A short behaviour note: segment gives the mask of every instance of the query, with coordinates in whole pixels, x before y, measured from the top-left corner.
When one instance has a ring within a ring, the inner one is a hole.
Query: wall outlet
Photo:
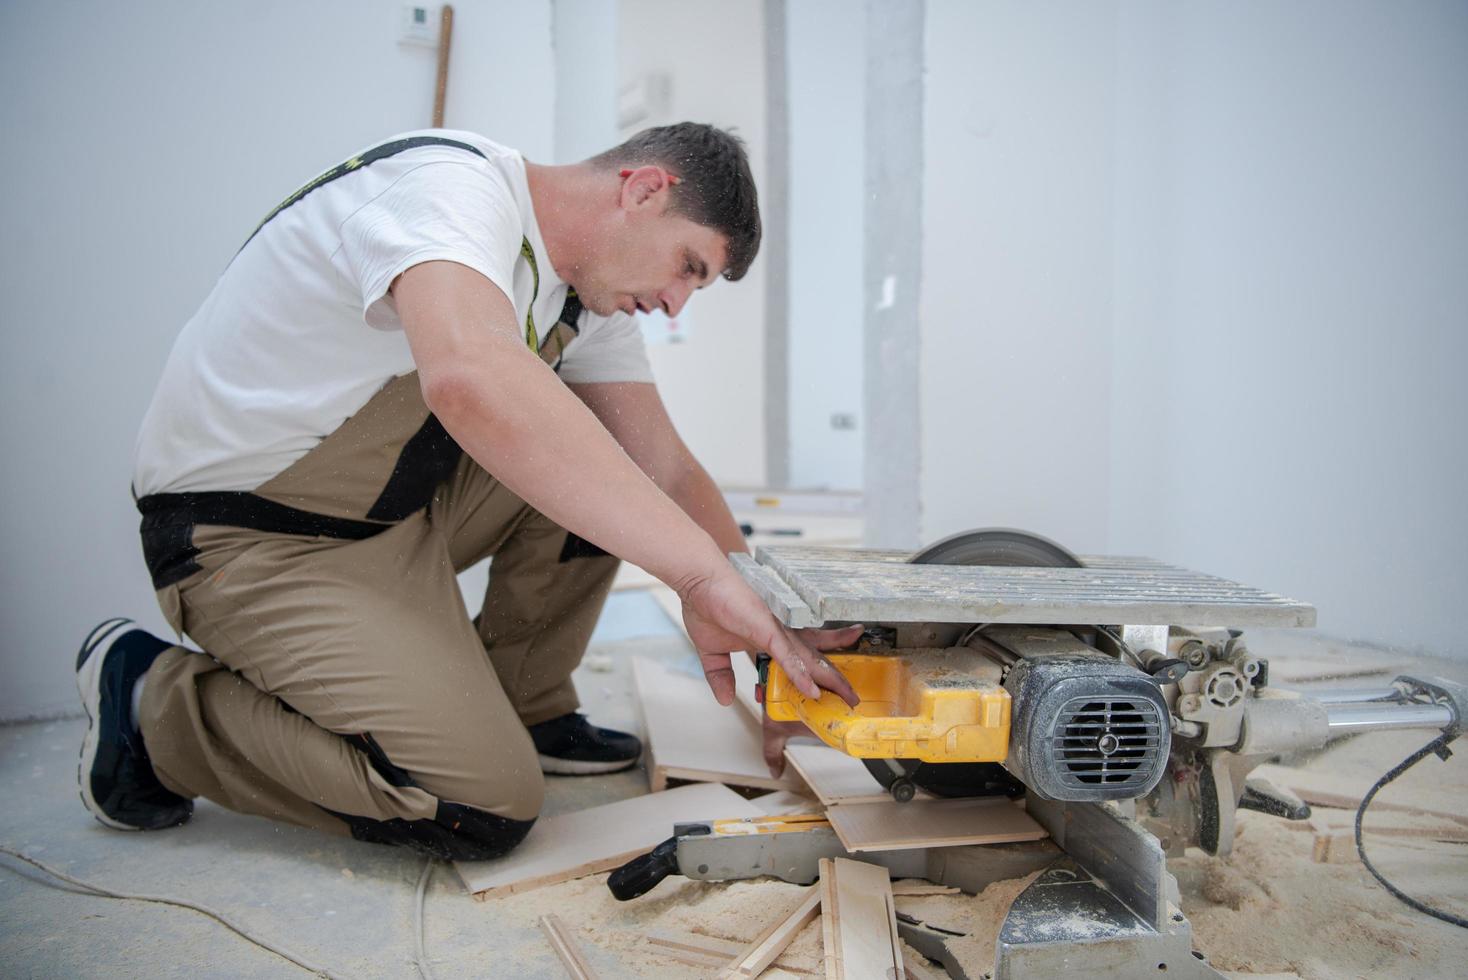
[[[436,46],[438,42],[439,24],[440,19],[438,7],[408,4],[401,8],[398,43],[407,45]]]
[[[833,430],[842,431],[852,431],[856,430],[858,426],[856,413],[846,412],[837,412],[830,415],[830,425]]]

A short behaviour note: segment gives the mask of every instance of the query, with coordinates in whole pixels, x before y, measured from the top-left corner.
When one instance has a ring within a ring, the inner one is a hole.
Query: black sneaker
[[[572,713],[527,727],[539,754],[540,766],[545,773],[563,775],[585,775],[617,772],[634,766],[643,751],[640,739],[630,734],[593,726],[580,713]]]
[[[76,659],[77,685],[89,721],[77,773],[82,802],[103,825],[122,830],[156,830],[184,823],[193,814],[193,801],[168,791],[157,779],[132,716],[131,700],[134,684],[170,644],[134,627],[131,619],[119,618],[103,622],[87,636]]]

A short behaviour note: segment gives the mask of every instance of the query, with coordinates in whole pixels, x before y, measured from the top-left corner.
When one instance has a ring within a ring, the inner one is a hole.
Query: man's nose
[[[688,300],[692,291],[692,287],[689,283],[680,281],[662,291],[659,295],[659,301],[668,317],[676,317]]]

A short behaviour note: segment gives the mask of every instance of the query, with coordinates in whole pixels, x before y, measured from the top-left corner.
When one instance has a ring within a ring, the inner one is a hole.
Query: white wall
[[[1077,550],[1098,550],[1105,546],[1108,497],[1110,376],[1112,79],[1115,59],[1115,12],[1112,4],[1044,4],[931,0],[927,4],[921,328],[922,504],[924,541],[976,526],[1018,526],[1048,535]]]
[[[865,21],[862,9],[846,0],[793,0],[787,4],[787,101],[789,113],[790,237],[789,275],[788,412],[791,487],[862,489],[863,372],[862,367],[862,310]],[[855,417],[857,428],[834,429],[831,418],[839,413]]]
[[[555,163],[578,162],[618,143],[616,120],[617,68],[617,0],[551,0],[553,40],[556,78],[555,97]]]
[[[1468,336],[1468,7],[1460,3],[1103,3],[1056,5],[929,0],[925,148],[922,480],[926,538],[978,524],[1014,524],[1047,533],[1075,549],[1146,553],[1293,595],[1316,604],[1327,633],[1463,656],[1456,606],[1468,591],[1468,514],[1463,505]]]
[[[0,4],[0,191],[5,219],[0,225],[0,337],[0,421],[6,464],[0,531],[5,557],[0,586],[0,719],[75,709],[70,660],[86,630],[104,616],[127,614],[163,631],[139,550],[128,484],[134,435],[173,338],[239,244],[268,209],[306,179],[374,139],[430,123],[434,76],[434,51],[395,43],[401,5],[393,0],[206,4],[158,1],[138,3]],[[446,124],[478,130],[543,160],[552,159],[554,83],[549,0],[516,3],[458,0]]]
[[[1118,258],[1118,296],[1113,398],[1117,456],[1130,462],[1114,470],[1111,539],[1118,550],[1152,552],[1316,602],[1321,629],[1334,633],[1464,656],[1459,608],[1468,587],[1468,519],[1464,505],[1468,340],[1468,7],[1460,3],[1309,3],[1149,4],[1123,7],[1117,105],[1131,110],[1118,134]]]
[[[758,486],[764,483],[765,462],[763,410],[764,318],[764,259],[763,254],[739,283],[720,281],[697,293],[688,305],[693,326],[688,342],[653,346],[650,353],[659,388],[681,435],[717,481],[725,485]],[[765,155],[764,132],[765,98],[762,3],[723,3],[717,0],[620,0],[618,18],[620,79],[625,83],[649,72],[666,73],[673,81],[669,117],[652,122],[697,121],[733,129],[744,139],[757,185],[762,183]]]

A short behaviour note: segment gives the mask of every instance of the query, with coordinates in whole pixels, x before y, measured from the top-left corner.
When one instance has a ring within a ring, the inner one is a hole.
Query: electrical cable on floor
[[[425,951],[425,940],[424,917],[427,885],[432,873],[435,862],[435,858],[429,857],[425,861],[416,889],[415,908],[415,965],[423,980],[436,980]]]
[[[1428,755],[1435,754],[1445,761],[1452,755],[1447,746],[1461,733],[1454,727],[1445,731],[1431,742],[1415,752],[1380,778],[1364,797],[1356,813],[1355,822],[1355,841],[1358,854],[1363,864],[1376,880],[1392,894],[1411,908],[1444,922],[1468,929],[1468,919],[1437,909],[1407,895],[1385,879],[1367,857],[1364,847],[1362,833],[1362,821],[1367,808],[1379,791]]]
[[[343,976],[332,972],[253,934],[221,913],[206,906],[185,900],[115,891],[98,886],[66,874],[16,850],[0,845],[0,851],[37,868],[56,879],[83,889],[93,896],[170,905],[195,911],[212,918],[254,945],[275,954],[312,973],[333,980],[344,980]],[[421,920],[420,916],[420,950],[421,946]],[[422,885],[420,881],[420,899]]]

